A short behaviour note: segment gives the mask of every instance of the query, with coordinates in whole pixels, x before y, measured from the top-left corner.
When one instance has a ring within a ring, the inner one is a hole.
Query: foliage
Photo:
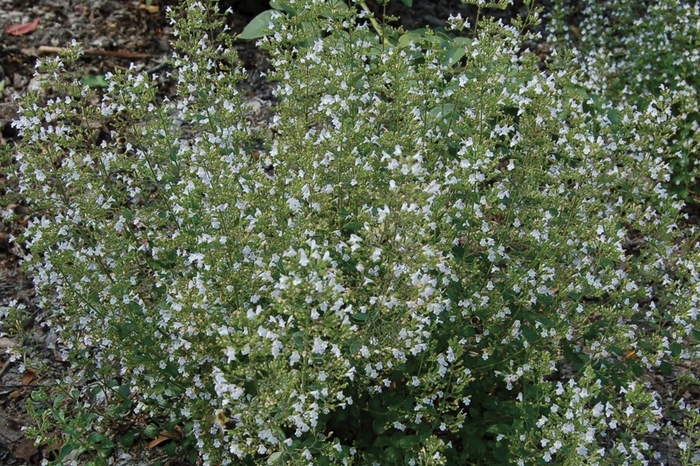
[[[23,238],[31,253],[25,260],[76,373],[65,385],[84,377],[100,390],[66,391],[76,401],[56,406],[38,398],[37,415],[46,422],[35,433],[44,441],[50,424],[64,426],[64,444],[100,455],[124,435],[114,421],[145,414],[153,425],[132,432],[132,438],[171,431],[172,452],[206,464],[640,464],[654,455],[644,438],[658,430],[658,395],[643,384],[649,370],[669,371],[679,359],[697,361],[698,256],[676,224],[682,204],[664,189],[676,122],[668,88],[645,107],[592,101],[573,62],[562,60],[542,73],[537,56],[522,51],[536,15],[507,27],[485,16],[469,42],[427,30],[404,37],[387,28],[377,35],[364,10],[338,9],[330,16],[325,1],[304,3],[294,14],[280,17],[275,32],[259,42],[271,55],[279,100],[270,137],[261,141],[246,120],[243,97],[235,85],[244,77],[213,5],[190,1],[178,17],[173,77],[179,83],[177,98],[157,103],[155,81],[142,72],[111,75],[100,105],[88,105],[100,92],[82,83],[76,47],[59,59],[44,58],[38,68],[43,85],[60,95],[42,102],[39,92],[25,96],[17,125],[27,143],[18,152],[23,192],[36,215]],[[69,430],[55,414],[67,407],[86,414],[100,410],[99,403],[121,406],[109,415],[85,417],[82,428]],[[112,137],[96,143],[91,127],[106,120],[112,129]],[[454,28],[465,27],[460,17],[449,19]]]
[[[615,104],[635,105],[644,111],[666,88],[670,91],[673,101],[672,111],[676,119],[676,127],[666,140],[670,147],[666,159],[672,169],[670,191],[685,199],[697,202],[700,188],[696,179],[700,173],[700,111],[698,107],[700,87],[700,4],[679,0],[666,0],[643,6],[639,2],[631,0],[618,0],[607,2],[587,0],[574,11],[568,2],[555,2],[549,27],[551,34],[548,40],[565,48],[575,47],[580,53],[577,63],[585,73],[581,85],[591,93],[611,101]]]

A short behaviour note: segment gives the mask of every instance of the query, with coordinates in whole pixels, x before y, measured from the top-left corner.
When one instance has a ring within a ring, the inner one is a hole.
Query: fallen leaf
[[[147,5],[143,4],[138,7],[141,9],[143,9],[147,11],[152,14],[158,13],[159,9],[159,7],[155,5]]]
[[[38,453],[38,451],[33,442],[27,439],[23,439],[15,448],[14,453],[15,458],[24,460],[26,463],[30,463],[32,457]]]
[[[9,338],[1,337],[0,337],[0,350],[4,350],[8,348],[18,347],[18,343],[14,340]]]
[[[152,449],[164,442],[172,439],[171,438],[170,436],[161,435],[148,443],[148,447]]]
[[[36,376],[36,374],[31,370],[25,370],[25,371],[22,377],[22,385],[28,385],[33,382]]]
[[[27,34],[35,30],[36,29],[40,18],[36,18],[34,21],[27,23],[21,24],[17,24],[9,26],[5,29],[5,34],[17,36]]]

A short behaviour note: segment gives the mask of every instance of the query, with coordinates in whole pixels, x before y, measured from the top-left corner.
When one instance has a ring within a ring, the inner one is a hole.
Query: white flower
[[[287,203],[292,212],[297,213],[300,211],[301,207],[301,203],[298,199],[294,198],[288,198]]]
[[[320,338],[315,336],[312,351],[313,353],[318,354],[320,355],[324,353],[328,346],[328,343],[324,341]]]

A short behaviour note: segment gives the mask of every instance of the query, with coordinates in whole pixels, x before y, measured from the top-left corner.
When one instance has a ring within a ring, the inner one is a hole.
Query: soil
[[[166,6],[176,4],[177,0],[122,0],[0,0],[0,81],[5,78],[5,85],[0,95],[0,145],[19,145],[23,143],[10,123],[18,116],[15,96],[23,94],[34,85],[34,68],[38,58],[76,41],[89,51],[82,59],[85,75],[101,75],[119,69],[160,70],[173,50],[169,42],[174,38],[165,13]],[[12,331],[0,324],[0,457],[1,465],[39,464],[44,459],[52,459],[52,452],[47,445],[36,445],[24,436],[23,427],[36,425],[25,409],[31,394],[40,387],[50,385],[57,375],[66,372],[66,366],[55,351],[56,335],[42,323],[45,317],[37,306],[31,279],[23,274],[19,265],[25,251],[10,238],[20,235],[29,218],[29,212],[16,192],[17,181],[7,175],[8,167],[0,165],[0,210],[3,220],[0,226],[0,310],[21,305],[25,308],[25,328],[34,335],[23,342],[11,337]],[[448,15],[459,13],[474,20],[474,9],[455,0],[416,0],[410,9],[395,0],[385,13],[398,16],[405,29],[443,26]],[[269,65],[265,57],[252,42],[240,42],[236,47],[243,65],[250,73],[248,80],[242,84],[252,108],[264,117],[272,102],[271,84],[262,77]],[[168,457],[160,445],[138,445],[129,449],[117,446],[108,462],[118,466],[151,464],[160,459],[173,466],[182,460]],[[655,375],[651,383],[670,400],[684,399],[687,404],[699,405],[700,391],[695,384],[679,385],[682,374],[692,372],[686,368],[677,368],[671,376]],[[230,6],[236,12],[226,17],[233,32],[239,32],[258,13],[267,8],[265,4],[247,0],[223,1],[219,4],[223,12]],[[675,439],[648,439],[662,454],[658,464],[680,465]],[[4,32],[7,26],[29,22],[39,18],[36,30],[23,35],[13,36]],[[29,350],[31,361],[13,361],[4,351],[22,345]],[[517,5],[500,14],[506,19],[522,12],[522,7]],[[162,79],[161,94],[166,97],[173,92],[172,83]],[[46,366],[50,371],[36,374],[29,367]],[[382,7],[369,0],[369,7],[381,14]],[[682,430],[678,420],[667,419]],[[79,465],[86,459],[74,458]]]

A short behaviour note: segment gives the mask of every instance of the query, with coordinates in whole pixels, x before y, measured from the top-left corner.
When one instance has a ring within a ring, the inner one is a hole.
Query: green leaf
[[[425,36],[424,37],[425,28],[413,30],[407,33],[400,36],[398,40],[400,44],[406,46],[412,42],[417,43],[423,40]]]
[[[640,377],[646,373],[645,368],[641,365],[635,362],[631,362],[630,361],[629,366],[632,372],[635,376]]]
[[[286,2],[281,1],[277,0],[271,0],[269,4],[271,8],[273,8],[276,10],[283,11],[287,13],[292,15],[296,14],[296,9]]]
[[[673,371],[673,366],[669,363],[667,361],[663,361],[660,365],[659,367],[659,371],[664,375],[671,375]]]
[[[272,19],[273,15],[278,14],[277,10],[266,10],[258,15],[249,22],[238,37],[245,40],[256,39],[270,35],[273,29],[277,27],[277,21]],[[272,24],[272,30],[270,27]]]
[[[429,113],[436,118],[440,117],[445,118],[452,114],[452,113],[456,105],[449,103],[431,109]]]
[[[390,438],[385,435],[381,435],[376,438],[376,439],[373,444],[373,446],[378,447],[385,447],[389,445],[390,445]]]
[[[59,453],[59,459],[62,459],[69,455],[74,449],[74,445],[72,443],[68,442],[63,445]]]
[[[53,412],[54,419],[57,421],[61,424],[65,424],[65,413],[61,410],[57,410]]]
[[[342,231],[358,231],[362,228],[362,224],[358,222],[352,222],[348,223],[342,227]]]
[[[273,466],[271,465],[279,464],[281,461],[284,454],[284,451],[273,452],[267,459],[267,464]]]
[[[4,79],[2,80],[0,80],[0,91],[1,93],[4,89],[6,84],[6,80]]]
[[[448,46],[446,51],[446,55],[447,65],[451,65],[458,62],[461,58],[465,56],[465,51],[463,47]]]
[[[130,389],[128,385],[120,385],[117,391],[117,393],[123,398],[127,400],[130,394]]]
[[[145,429],[144,427],[143,433],[146,437],[151,438],[156,438],[159,434],[161,430],[157,425],[153,424],[148,424]]]
[[[104,76],[105,75],[95,75],[89,74],[82,79],[82,83],[92,88],[103,88],[108,87],[108,84]]]
[[[419,437],[415,435],[406,435],[399,440],[398,445],[401,449],[405,450],[409,450],[419,444]]]
[[[169,441],[163,448],[166,454],[172,457],[178,456],[177,455],[177,446],[176,442],[172,441]]]
[[[376,418],[373,422],[373,430],[376,434],[380,435],[384,433],[386,431],[385,426],[386,419],[382,416],[383,417]]]
[[[386,459],[386,464],[397,464],[401,459],[401,454],[399,450],[392,446],[388,446],[384,452],[384,456]]]
[[[671,343],[670,348],[672,355],[675,357],[679,356],[682,351],[682,347],[678,342],[675,342]]]
[[[103,442],[106,438],[103,434],[96,432],[93,432],[87,436],[87,441],[95,444]]]

